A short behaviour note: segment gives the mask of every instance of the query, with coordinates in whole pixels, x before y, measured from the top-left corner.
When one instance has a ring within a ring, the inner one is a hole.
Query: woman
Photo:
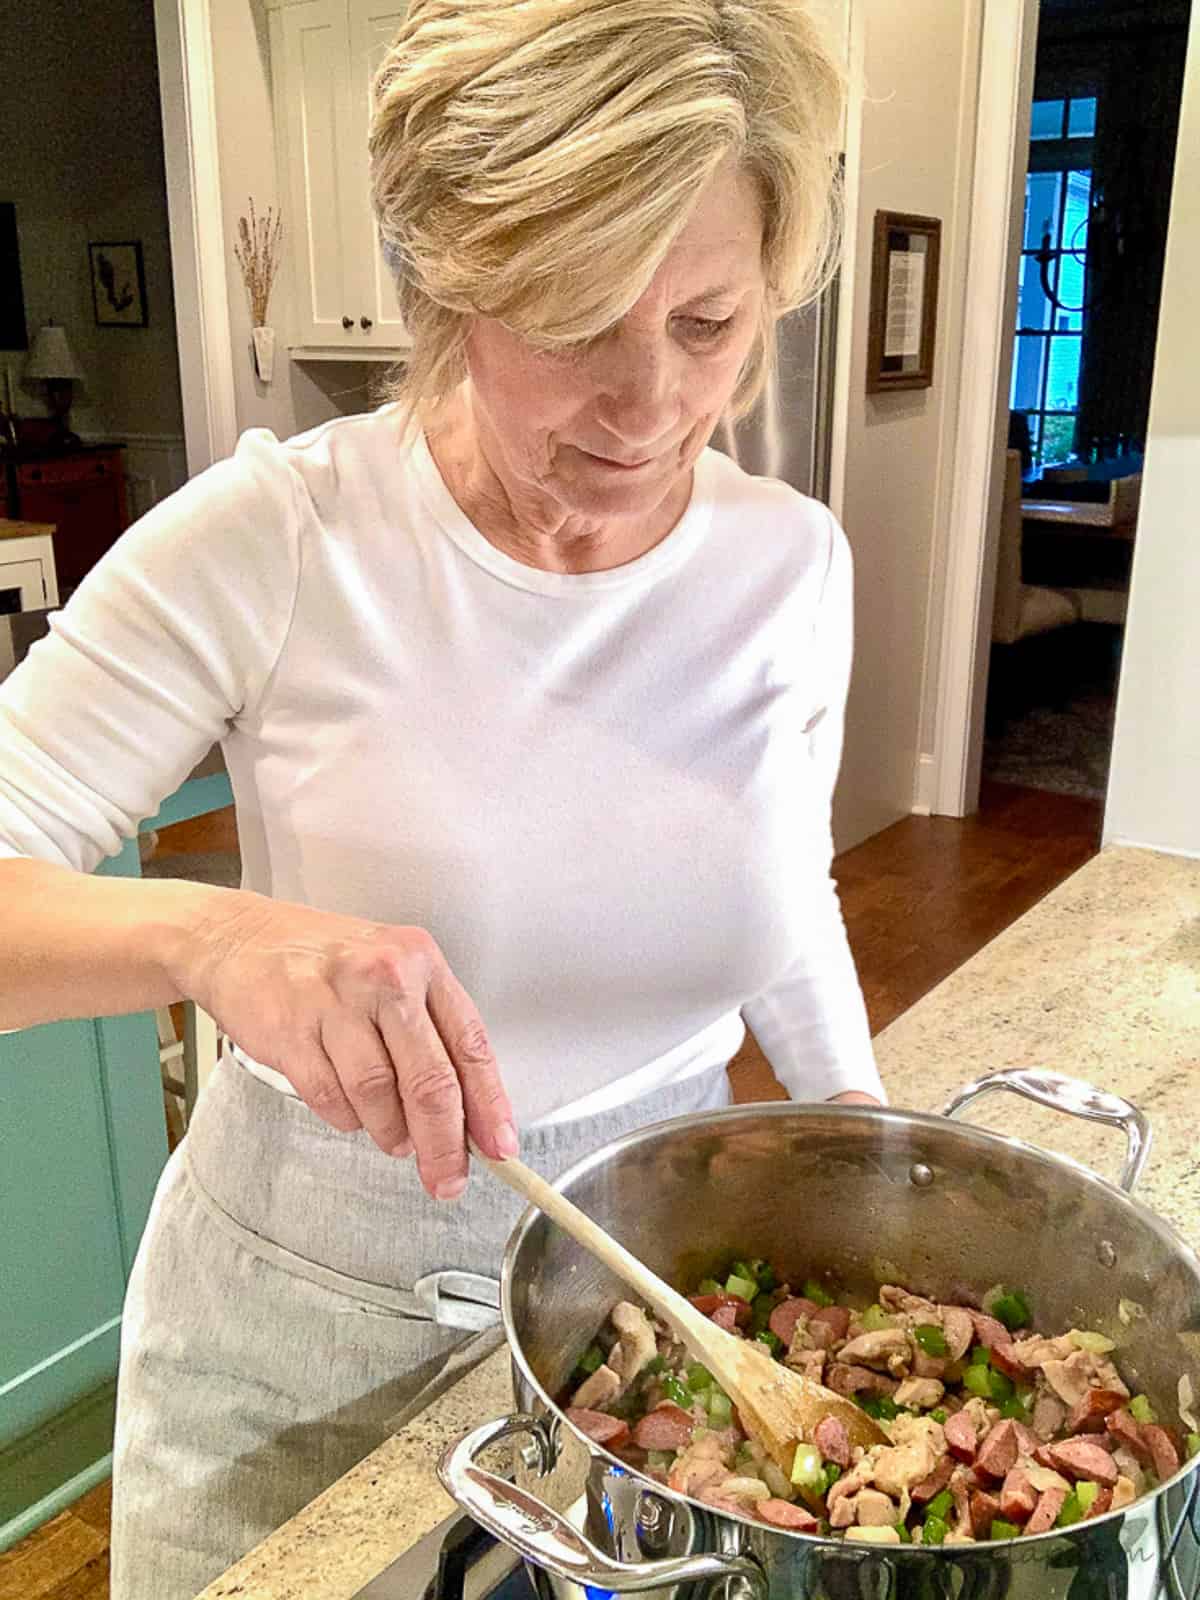
[[[850,659],[851,573],[845,540],[824,507],[705,448],[722,413],[748,408],[762,385],[776,319],[817,289],[829,262],[840,79],[812,26],[789,0],[416,0],[380,74],[371,143],[376,207],[415,348],[395,403],[281,443],[261,430],[128,531],[5,688],[0,731],[0,932],[8,974],[0,1026],[197,1000],[234,1041],[161,1182],[126,1302],[115,1466],[114,1595],[188,1597],[367,1451],[465,1334],[491,1320],[497,1262],[518,1204],[485,1177],[468,1188],[467,1133],[498,1158],[516,1151],[548,1173],[631,1127],[727,1101],[726,1066],[749,1024],[793,1096],[874,1101],[881,1092],[830,873],[829,815]],[[84,877],[220,738],[233,782],[244,866],[242,889]]]

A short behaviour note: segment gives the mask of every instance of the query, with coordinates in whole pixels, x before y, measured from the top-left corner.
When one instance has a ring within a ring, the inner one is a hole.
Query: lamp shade
[[[35,337],[26,366],[25,377],[36,379],[65,379],[82,380],[83,373],[71,350],[63,326],[49,323],[42,326]]]

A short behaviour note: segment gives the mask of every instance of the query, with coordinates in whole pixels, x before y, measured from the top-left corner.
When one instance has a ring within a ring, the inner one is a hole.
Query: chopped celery
[[[1028,1413],[1026,1407],[1019,1397],[1014,1396],[1003,1402],[1000,1408],[1001,1418],[1024,1422]]]
[[[943,1518],[931,1515],[927,1517],[922,1536],[922,1542],[926,1545],[943,1545],[949,1532],[948,1524]]]
[[[968,1362],[969,1366],[987,1366],[990,1358],[990,1352],[986,1346],[978,1345],[972,1347],[969,1353]]]
[[[1070,1526],[1084,1519],[1084,1510],[1076,1488],[1066,1498],[1056,1520],[1056,1526],[1061,1527]]]
[[[948,1518],[953,1506],[953,1498],[949,1490],[943,1490],[930,1500],[926,1509],[928,1517],[943,1520]]]
[[[869,1332],[879,1331],[892,1326],[892,1318],[879,1304],[873,1304],[862,1313],[859,1320],[864,1331]]]
[[[834,1299],[817,1280],[810,1278],[804,1282],[801,1293],[820,1307],[827,1307],[834,1304]]]
[[[1097,1354],[1107,1354],[1116,1348],[1115,1342],[1098,1332],[1085,1330],[1071,1329],[1067,1336],[1077,1348]]]
[[[943,1408],[938,1407],[929,1413],[930,1417],[939,1424],[944,1424],[948,1418],[948,1412]]]
[[[942,1329],[932,1324],[917,1325],[913,1330],[913,1338],[926,1355],[936,1358],[948,1356],[949,1348]]]
[[[1157,1417],[1147,1397],[1142,1394],[1138,1394],[1129,1402],[1128,1409],[1133,1418],[1140,1423],[1153,1424],[1157,1422]]]
[[[732,1402],[727,1394],[714,1385],[706,1394],[705,1399],[710,1421],[717,1428],[725,1427],[730,1423],[732,1416]]]
[[[783,1341],[773,1332],[768,1329],[758,1332],[755,1336],[755,1340],[765,1345],[773,1356],[778,1356],[783,1349]]]
[[[577,1364],[578,1369],[589,1375],[595,1372],[604,1362],[605,1358],[604,1353],[598,1345],[593,1344],[585,1352]]]
[[[990,1396],[998,1405],[1013,1399],[1015,1395],[1015,1386],[1012,1380],[1003,1373],[989,1369],[988,1375],[989,1381]]]
[[[1004,1519],[997,1518],[992,1521],[990,1529],[990,1536],[991,1540],[1012,1539],[1019,1537],[1021,1530],[1017,1525]]]
[[[1200,1453],[1200,1433],[1187,1433],[1185,1444],[1186,1452],[1186,1458],[1190,1459]]]
[[[662,1387],[665,1398],[685,1409],[689,1408],[693,1401],[693,1396],[682,1382],[674,1376],[666,1376],[662,1382]]]
[[[812,1444],[801,1443],[797,1445],[791,1472],[791,1482],[800,1487],[820,1488],[824,1483],[824,1464],[819,1450]]]
[[[743,1278],[733,1271],[727,1279],[724,1289],[724,1293],[740,1298],[748,1302],[752,1301],[758,1291],[757,1283],[753,1279]]]
[[[714,1381],[712,1374],[702,1363],[694,1362],[688,1365],[685,1375],[687,1386],[694,1393],[711,1387]]]
[[[1090,1511],[1099,1493],[1099,1484],[1088,1480],[1083,1480],[1076,1483],[1074,1493],[1084,1514]]]
[[[742,1259],[735,1261],[730,1271],[735,1275],[753,1281],[760,1292],[773,1289],[777,1281],[776,1275],[769,1262],[761,1257],[748,1260]]]
[[[962,1381],[963,1385],[972,1395],[985,1399],[992,1399],[992,1373],[986,1365],[972,1363],[964,1372]]]
[[[720,1294],[724,1292],[721,1283],[710,1277],[701,1280],[698,1286],[697,1293],[701,1295]]]

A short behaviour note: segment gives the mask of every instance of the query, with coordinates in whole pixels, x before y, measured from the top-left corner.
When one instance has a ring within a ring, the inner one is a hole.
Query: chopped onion
[[[1118,1301],[1118,1317],[1126,1327],[1136,1320],[1144,1319],[1147,1314],[1144,1306],[1134,1300],[1123,1298]]]
[[[1031,1462],[1024,1470],[1030,1482],[1039,1493],[1052,1488],[1061,1488],[1069,1492],[1071,1486],[1063,1476],[1052,1470]]]
[[[1200,1433],[1200,1426],[1194,1409],[1195,1397],[1190,1375],[1184,1373],[1178,1381],[1178,1407],[1180,1418],[1191,1433]]]
[[[771,1497],[771,1492],[766,1483],[755,1477],[733,1476],[716,1486],[722,1497],[755,1501]]]
[[[1072,1329],[1068,1332],[1068,1337],[1079,1349],[1090,1351],[1097,1354],[1106,1354],[1117,1348],[1114,1341],[1097,1332]]]

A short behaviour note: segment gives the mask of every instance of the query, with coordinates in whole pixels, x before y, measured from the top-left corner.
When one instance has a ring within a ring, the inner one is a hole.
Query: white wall
[[[164,444],[183,435],[151,0],[73,0],[72,4],[11,4],[5,7],[0,67],[0,197],[16,204],[26,316],[31,342],[42,322],[53,319],[63,325],[86,379],[76,388],[72,422],[78,432],[121,437],[141,434]],[[90,282],[89,241],[140,239],[143,245],[149,322],[146,328],[106,328],[95,325]],[[0,367],[11,367],[18,411],[29,416],[46,414],[43,384],[22,382],[25,353],[0,351]]]
[[[1106,843],[1124,842],[1200,857],[1200,522],[1200,321],[1195,302],[1200,256],[1200,17],[1194,5],[1181,110],[1149,426],[1104,832]]]
[[[845,849],[911,812],[920,743],[923,675],[927,649],[936,656],[937,640],[930,620],[940,618],[941,574],[935,570],[935,553],[943,546],[947,509],[938,487],[953,448],[959,393],[959,367],[982,5],[941,0],[858,0],[853,9],[865,84],[858,149],[851,129],[850,180],[858,183],[855,210],[856,249],[842,303],[850,318],[842,518],[854,551],[856,568],[856,661],[848,708],[845,753],[833,814],[837,849]],[[864,390],[873,221],[879,208],[939,217],[943,224],[934,383],[930,389],[869,396]]]
[[[253,369],[249,302],[233,251],[239,216],[248,215],[250,197],[260,213],[269,205],[279,210],[274,140],[267,11],[261,0],[210,0],[223,217],[227,247],[227,266],[239,432],[250,427],[269,427],[280,439],[339,414],[364,410],[369,404],[368,383],[374,368],[362,363],[293,363],[279,339],[272,384],[260,384]],[[284,310],[284,274],[281,270],[272,298],[269,315],[282,331]],[[285,209],[282,250],[293,248]]]

